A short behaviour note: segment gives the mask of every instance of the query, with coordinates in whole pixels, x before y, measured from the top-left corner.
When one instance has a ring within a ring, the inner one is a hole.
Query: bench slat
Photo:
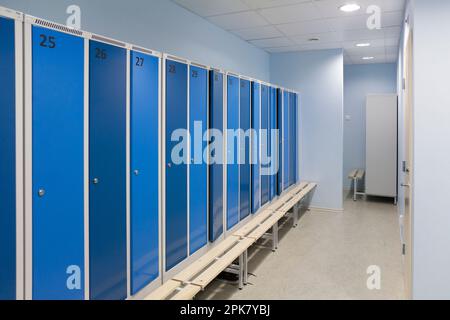
[[[201,287],[200,287],[196,285],[187,285],[187,286],[183,288],[175,295],[170,299],[172,300],[191,300],[201,291]]]
[[[187,267],[182,271],[173,277],[173,279],[184,283],[190,281],[192,277],[193,277],[201,271],[218,257],[240,240],[234,237],[229,237],[224,240],[218,244],[204,255]]]
[[[359,170],[358,171],[356,175],[356,179],[360,180],[364,177],[365,171],[361,169]]]
[[[356,177],[358,170],[359,169],[354,169],[356,170],[351,171],[348,176],[349,179],[354,179]]]
[[[192,281],[192,284],[198,285],[203,289],[211,282],[224,270],[230,265],[246,250],[255,242],[251,239],[245,238],[239,244],[234,247],[215,263],[212,265]]]
[[[144,298],[144,300],[163,300],[165,299],[173,293],[177,288],[181,286],[181,282],[173,280],[169,280],[160,287],[151,293],[151,294]]]

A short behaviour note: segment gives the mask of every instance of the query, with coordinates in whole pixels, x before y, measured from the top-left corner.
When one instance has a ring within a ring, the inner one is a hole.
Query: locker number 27
[[[48,48],[52,49],[56,47],[55,37],[53,36],[48,36],[44,34],[41,34],[40,37],[41,40],[40,45],[42,47]]]

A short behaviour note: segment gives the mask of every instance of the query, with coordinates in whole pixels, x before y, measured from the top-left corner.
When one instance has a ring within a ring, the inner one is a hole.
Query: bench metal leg
[[[357,180],[355,177],[353,180],[354,188],[353,202],[354,201],[358,200],[357,199]]]
[[[299,203],[295,204],[295,205],[293,209],[293,228],[297,227],[299,218],[299,210],[300,204]]]
[[[273,225],[272,230],[272,251],[275,252],[278,247],[278,222],[277,222]]]
[[[241,254],[239,257],[239,289],[242,290],[244,285],[244,269],[245,271],[244,262],[244,254]]]
[[[244,269],[243,280],[244,285],[247,285],[248,281],[248,250],[245,250],[244,255],[243,253],[244,258],[244,262],[243,269]]]

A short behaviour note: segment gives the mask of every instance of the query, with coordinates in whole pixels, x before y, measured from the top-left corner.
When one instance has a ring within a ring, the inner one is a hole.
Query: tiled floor
[[[373,198],[354,202],[349,198],[345,198],[344,213],[310,211],[303,216],[298,227],[293,230],[289,221],[280,232],[280,240],[279,249],[274,253],[269,249],[262,248],[254,249],[249,253],[249,272],[253,274],[249,278],[250,284],[240,291],[235,285],[216,279],[205,291],[196,297],[196,299],[404,299],[401,247],[398,222],[397,207],[393,205],[392,201]],[[372,265],[379,266],[381,270],[381,290],[369,290],[366,283],[368,278],[367,268]]]

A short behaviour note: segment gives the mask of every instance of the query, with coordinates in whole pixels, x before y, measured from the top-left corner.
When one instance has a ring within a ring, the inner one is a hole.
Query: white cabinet
[[[387,94],[383,95],[368,95],[366,109],[366,194],[369,195],[389,197],[397,198],[397,161],[398,139],[398,133],[397,124],[398,112],[397,95],[393,94]]]

